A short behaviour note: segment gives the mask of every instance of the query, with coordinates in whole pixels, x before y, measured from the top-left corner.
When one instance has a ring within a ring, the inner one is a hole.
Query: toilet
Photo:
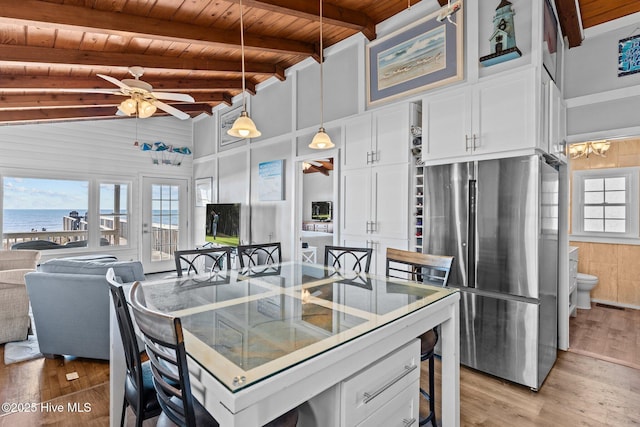
[[[577,273],[577,308],[584,309],[591,309],[591,300],[590,293],[593,288],[598,284],[598,277],[589,274],[581,273]]]

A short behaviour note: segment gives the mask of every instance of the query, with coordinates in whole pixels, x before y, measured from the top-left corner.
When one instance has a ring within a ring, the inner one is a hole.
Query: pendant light
[[[329,136],[326,132],[323,126],[324,124],[324,105],[323,82],[323,58],[324,54],[323,49],[323,0],[320,0],[320,14],[319,12],[320,20],[320,120],[320,127],[309,146],[309,148],[316,149],[329,149],[335,147]]]
[[[261,136],[261,132],[257,129],[255,124],[249,116],[246,110],[246,98],[245,75],[244,37],[243,32],[243,11],[242,0],[240,0],[240,13],[241,41],[242,75],[243,108],[240,116],[234,121],[232,128],[227,131],[228,135],[243,138],[253,138]]]

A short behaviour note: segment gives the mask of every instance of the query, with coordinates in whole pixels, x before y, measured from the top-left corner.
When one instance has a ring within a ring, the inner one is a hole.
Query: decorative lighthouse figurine
[[[512,8],[512,3],[507,0],[502,0],[496,9],[493,20],[494,30],[490,38],[492,53],[491,54],[480,58],[480,62],[485,66],[489,66],[520,57],[523,53],[516,47],[515,32],[513,17],[515,13]]]

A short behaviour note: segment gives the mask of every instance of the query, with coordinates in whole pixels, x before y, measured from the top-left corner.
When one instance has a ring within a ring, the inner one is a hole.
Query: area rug
[[[4,351],[4,361],[5,365],[39,358],[43,356],[40,351],[36,335],[30,335],[27,340],[23,341],[6,343]]]

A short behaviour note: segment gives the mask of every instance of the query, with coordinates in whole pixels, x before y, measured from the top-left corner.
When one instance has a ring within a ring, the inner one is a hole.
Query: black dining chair
[[[437,286],[446,286],[447,284],[454,257],[425,254],[391,248],[387,248],[386,257],[386,276],[388,277],[411,280]],[[434,328],[420,335],[421,347],[421,361],[429,360],[429,392],[420,387],[420,393],[429,403],[429,415],[420,419],[419,425],[425,425],[431,421],[432,427],[437,427],[435,408],[434,362],[435,352],[435,347],[439,338],[438,328]]]
[[[161,412],[161,408],[158,402],[152,380],[150,363],[142,361],[134,326],[125,297],[122,285],[116,281],[114,270],[110,268],[107,272],[106,276],[110,289],[125,355],[126,367],[125,390],[121,421],[123,427],[127,407],[131,407],[136,417],[136,427],[141,427],[144,420],[158,416]]]
[[[237,256],[241,268],[259,266],[263,265],[278,264],[281,262],[281,242],[275,242],[273,243],[239,245],[237,248]]]
[[[333,246],[327,245],[325,248],[324,265],[328,267],[332,267],[339,271],[349,270],[358,273],[368,273],[370,268],[372,253],[372,249],[370,248],[347,247],[341,246]]]
[[[158,419],[156,426],[165,427],[177,425],[181,427],[218,427],[218,423],[213,417],[192,395],[183,332],[180,318],[153,311],[147,308],[141,283],[135,282],[130,291],[130,300],[136,322],[145,339],[147,353],[150,360],[154,386],[156,390],[162,413]],[[296,408],[265,425],[265,427],[295,427],[298,419],[298,412]]]
[[[189,250],[178,250],[174,252],[174,256],[177,276],[182,277],[184,271],[188,274],[192,273],[196,274],[224,270],[229,270],[231,267],[231,254],[234,248],[230,247],[214,247],[210,248],[205,248]]]

